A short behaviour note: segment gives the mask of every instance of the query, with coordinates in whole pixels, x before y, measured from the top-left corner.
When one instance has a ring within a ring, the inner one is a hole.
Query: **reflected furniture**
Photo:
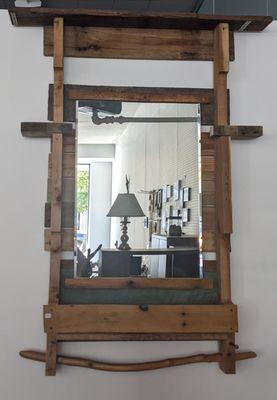
[[[179,246],[167,248],[165,247],[142,249],[121,250],[117,249],[103,249],[100,251],[99,268],[99,276],[106,277],[118,277],[137,276],[141,275],[141,268],[142,256],[150,256],[150,276],[155,278],[176,277],[199,277],[199,251],[197,246]],[[163,258],[166,262],[162,264]],[[156,260],[158,260],[158,267]]]
[[[192,277],[194,278],[199,277],[200,270],[200,263],[199,240],[197,237],[191,235],[175,236],[152,234],[151,246],[155,248],[166,249],[177,249],[186,247],[192,250],[182,253],[177,252],[173,255],[165,252],[164,255],[158,255],[154,258],[151,259],[151,265],[155,264],[155,269],[157,270],[160,277],[164,276],[169,277]]]

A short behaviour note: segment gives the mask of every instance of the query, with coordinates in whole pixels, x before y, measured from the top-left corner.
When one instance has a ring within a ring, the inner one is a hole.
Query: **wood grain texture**
[[[73,251],[74,249],[74,229],[68,228],[63,228],[61,231],[61,251]],[[46,251],[50,251],[51,249],[51,230],[49,229],[45,229],[44,234],[44,250]],[[58,248],[57,250],[54,251],[58,251]]]
[[[236,306],[232,304],[226,305],[206,305],[184,306],[167,306],[149,305],[146,310],[134,305],[52,305],[44,306],[44,315],[48,317],[44,319],[45,332],[66,333],[99,333],[103,332],[108,333],[118,332],[125,333],[167,333],[225,333],[237,331],[237,311]]]
[[[74,202],[75,200],[75,177],[73,176],[71,177],[63,177],[62,180],[62,202]],[[48,178],[47,191],[47,202],[51,202],[51,178],[52,177]]]
[[[51,140],[51,207],[50,236],[50,264],[49,287],[49,304],[58,304],[59,300],[60,282],[61,253],[62,249],[61,222],[61,218],[62,212],[61,208],[62,190],[62,175],[63,153],[63,137],[62,133],[53,133]],[[64,22],[62,18],[55,18],[53,23],[54,27],[54,55],[53,60],[54,80],[53,114],[55,123],[63,123],[63,91],[64,78],[63,63],[63,38]],[[46,359],[45,374],[53,376],[56,374],[57,342],[53,332],[49,332],[47,335]]]
[[[216,250],[215,234],[216,228],[215,197],[215,156],[214,141],[209,135],[209,133],[201,133],[201,173],[202,195],[202,212],[203,228],[202,243],[203,251],[208,252],[215,252]]]
[[[221,362],[222,358],[222,353],[214,353],[212,354],[199,354],[188,356],[169,358],[156,361],[152,361],[135,363],[113,363],[103,362],[85,358],[79,358],[70,356],[60,355],[57,356],[57,363],[63,365],[79,367],[103,371],[116,372],[132,372],[156,370],[165,368],[198,363],[202,363]],[[21,351],[19,356],[35,361],[45,362],[45,353],[36,351],[32,351]],[[256,353],[252,352],[241,352],[235,354],[235,361],[251,359],[256,357]]]
[[[35,138],[51,138],[54,133],[59,133],[65,136],[73,136],[73,128],[72,124],[68,123],[62,123],[42,122],[21,122],[21,130],[22,136],[26,137]]]
[[[231,299],[230,272],[230,234],[232,231],[232,213],[231,190],[230,144],[230,137],[219,137],[214,139],[215,147],[216,177],[216,197],[217,219],[217,235],[216,252],[219,280],[219,285],[220,301],[228,303]],[[215,102],[215,117],[216,125],[228,125],[227,121],[228,117],[227,112],[227,73],[219,70],[219,59],[223,57],[221,53],[222,51],[222,41],[220,37],[222,36],[223,28],[226,29],[225,25],[219,25],[215,31],[215,45],[214,78]],[[229,45],[225,40],[225,46]]]
[[[214,58],[213,43],[213,31],[190,31],[155,29],[137,29],[133,28],[127,29],[72,26],[67,26],[65,29],[65,42],[64,55],[68,57],[108,58],[119,59],[183,60],[191,60],[212,61]],[[53,29],[50,25],[44,28],[44,56],[53,56]],[[232,32],[230,32],[230,60],[234,60],[234,37]]]
[[[57,339],[61,341],[70,342],[89,342],[124,341],[203,341],[223,340],[229,337],[226,333],[88,333],[75,333],[65,334],[61,333],[57,335]]]
[[[74,279],[66,279],[65,284],[67,287],[74,288],[89,288],[87,289],[114,288],[118,289],[125,288],[137,289],[144,288],[162,288],[183,290],[206,289],[211,289],[213,285],[212,280],[207,279],[181,278],[151,278],[133,277],[131,278],[100,278],[88,279],[84,278]]]
[[[245,31],[260,31],[266,28],[272,22],[273,18],[269,16],[236,16],[208,15],[195,13],[173,12],[149,12],[91,9],[93,8],[58,8],[21,8],[17,7],[9,10],[10,17],[14,26],[40,26],[53,25],[54,18],[61,17],[64,19],[66,25],[77,26],[109,27],[130,28],[172,29],[195,30],[212,30],[221,22],[225,22],[229,24],[230,30],[235,31],[241,30],[245,26]]]
[[[216,188],[217,221],[217,226],[220,234],[231,234],[233,230],[232,213],[232,201],[231,178],[231,151],[230,138],[221,136],[215,139],[215,166]]]
[[[75,202],[62,202],[61,205],[61,228],[74,228],[74,218],[75,206]],[[45,204],[45,211],[44,226],[48,229],[51,225],[51,202],[50,204],[49,202]]]
[[[235,338],[235,334],[229,334],[227,339],[221,340],[219,343],[219,350],[222,355],[222,357],[219,363],[221,369],[224,373],[229,374],[235,374],[236,372],[236,363]]]
[[[75,176],[75,153],[65,153],[62,158],[61,156],[62,164],[62,177],[65,178],[74,178]],[[51,178],[53,173],[52,168],[53,153],[49,153],[48,168],[48,177]]]
[[[204,273],[207,272],[216,272],[217,268],[216,267],[216,261],[214,260],[205,260],[203,261]]]
[[[255,139],[259,137],[263,136],[263,127],[261,126],[224,126],[220,125],[222,126],[212,126],[210,132],[211,136],[216,136],[214,137],[223,136],[229,136],[233,140],[246,140]]]
[[[57,354],[57,339],[55,334],[49,333],[47,335],[47,341],[46,346],[47,350],[44,358],[45,366],[45,375],[48,376],[55,376],[56,372]]]
[[[213,89],[178,88],[137,87],[111,86],[97,86],[75,85],[68,85],[68,96],[70,100],[115,100],[133,102],[158,102],[165,103],[169,102],[178,103],[196,103],[209,104],[213,102],[214,98],[214,94]]]
[[[200,104],[201,114],[201,125],[215,125],[214,114],[214,93],[213,89],[176,88],[130,87],[118,87],[96,86],[74,85],[64,85],[64,120],[68,122],[76,122],[76,100],[115,100],[131,102],[147,102],[170,103],[185,103]],[[53,85],[49,85],[48,108],[48,120],[53,121]],[[228,105],[228,122],[229,120],[229,92],[227,101]]]
[[[221,303],[229,303],[231,300],[230,258],[230,234],[232,231],[232,208],[231,185],[231,168],[230,145],[230,137],[226,136],[214,137],[215,147],[216,192],[216,206],[217,214],[216,237],[216,255],[219,284],[219,298]],[[229,28],[228,24],[219,24],[215,30],[215,36],[214,43],[215,49],[214,72],[215,110],[215,125],[228,125],[227,76],[228,70],[229,38],[228,34]],[[219,364],[222,371],[227,374],[236,374],[235,349],[234,345],[235,339],[234,334],[227,339],[219,341],[219,349],[222,354],[222,359]],[[232,340],[233,346],[231,344],[230,340]]]

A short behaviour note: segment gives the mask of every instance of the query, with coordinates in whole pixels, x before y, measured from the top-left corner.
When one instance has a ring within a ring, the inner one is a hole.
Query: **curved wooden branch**
[[[145,371],[184,365],[189,364],[205,362],[220,362],[222,357],[221,353],[214,353],[212,354],[201,354],[176,358],[172,358],[156,361],[136,363],[107,363],[88,359],[58,355],[57,358],[57,363],[70,366],[81,367],[112,372],[124,372]],[[27,350],[29,351],[22,351],[19,353],[21,357],[36,361],[45,362],[45,353],[41,352]],[[236,361],[254,358],[257,356],[255,352],[252,352],[240,352],[236,353]]]

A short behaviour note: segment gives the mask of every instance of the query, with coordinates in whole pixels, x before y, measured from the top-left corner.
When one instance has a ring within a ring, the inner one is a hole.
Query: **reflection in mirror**
[[[106,100],[79,102],[77,131],[78,135],[76,214],[76,277],[100,278],[105,277],[143,277],[148,278],[201,277],[201,211],[200,202],[201,180],[200,127],[199,105],[194,104],[136,103]]]

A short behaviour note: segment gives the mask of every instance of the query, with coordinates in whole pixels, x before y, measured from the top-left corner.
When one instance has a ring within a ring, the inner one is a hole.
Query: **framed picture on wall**
[[[183,202],[187,202],[191,200],[191,188],[188,187],[184,187],[183,190]]]
[[[180,180],[179,180],[174,183],[173,192],[173,200],[176,201],[180,199],[180,193],[182,181]]]
[[[157,193],[157,208],[159,211],[162,207],[162,189],[159,189]]]
[[[190,221],[190,211],[192,211],[188,208],[185,208],[184,210],[183,208],[182,219],[183,224],[185,224]]]
[[[162,191],[162,203],[166,203],[168,201],[167,194],[167,185],[164,185]]]
[[[149,226],[149,219],[150,218],[146,217],[144,219],[144,228],[146,228],[146,230]]]
[[[167,202],[172,196],[172,186],[170,185],[166,185],[166,192]]]

